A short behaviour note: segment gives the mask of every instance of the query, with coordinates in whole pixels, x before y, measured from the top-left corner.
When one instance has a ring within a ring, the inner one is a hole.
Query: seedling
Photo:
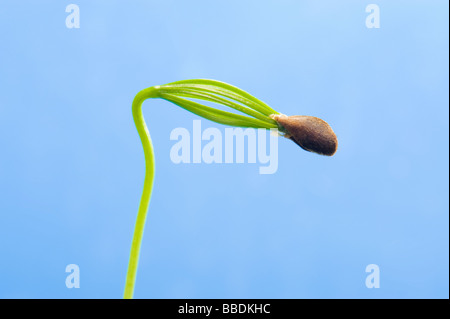
[[[132,112],[134,121],[143,146],[146,166],[144,185],[137,216],[132,243],[124,293],[124,298],[129,299],[133,297],[138,262],[146,217],[153,186],[155,168],[154,153],[151,138],[142,114],[142,103],[149,98],[161,98],[173,103],[197,115],[220,124],[248,128],[262,128],[266,129],[277,128],[281,135],[292,140],[305,150],[324,155],[332,156],[337,150],[337,138],[330,126],[324,121],[318,118],[309,116],[286,116],[274,110],[266,104],[248,93],[234,86],[219,81],[203,79],[177,81],[164,85],[151,87],[140,91],[135,97],[132,104]],[[207,106],[191,100],[191,99],[207,101],[231,108],[247,115],[233,113]]]

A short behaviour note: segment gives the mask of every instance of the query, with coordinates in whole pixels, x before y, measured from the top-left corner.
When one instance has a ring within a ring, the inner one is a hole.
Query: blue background
[[[0,10],[0,298],[122,298],[123,289],[134,223],[143,184],[144,164],[143,152],[131,117],[131,102],[137,92],[146,87],[189,78],[213,78],[241,87],[283,113],[319,116],[329,122],[339,137],[339,150],[332,159],[305,152],[289,140],[279,139],[279,168],[275,175],[259,175],[258,164],[173,164],[170,160],[170,132],[177,127],[191,128],[196,116],[160,99],[144,102],[144,113],[154,142],[157,165],[155,186],[145,231],[135,294],[135,298],[449,298],[449,186],[448,1],[376,1],[381,11],[381,29],[368,29],[365,25],[367,1],[75,1],[80,8],[80,29],[68,29],[65,25],[67,1],[1,1]],[[72,262],[80,266],[80,289],[67,289],[65,267]],[[366,289],[366,265],[374,263],[380,267],[380,289]],[[217,127],[223,132],[225,127],[202,119],[202,128]]]

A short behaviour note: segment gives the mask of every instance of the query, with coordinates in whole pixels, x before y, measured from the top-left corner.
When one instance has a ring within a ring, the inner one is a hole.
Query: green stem
[[[153,187],[155,168],[154,153],[150,135],[144,120],[142,109],[142,103],[149,98],[163,98],[197,115],[218,123],[232,126],[262,128],[268,129],[277,127],[277,123],[268,116],[272,114],[279,114],[264,103],[258,100],[244,91],[225,83],[211,80],[191,80],[175,82],[170,86],[177,84],[175,88],[167,86],[156,86],[145,89],[139,92],[134,99],[132,105],[132,112],[134,121],[143,146],[146,166],[144,185],[135,225],[124,292],[124,298],[129,299],[133,298],[134,289],[141,245],[148,208]],[[224,105],[255,117],[254,118],[224,111],[213,108],[182,98],[177,95],[200,99]],[[237,101],[249,107],[240,105],[215,95],[220,95]]]
[[[132,243],[124,293],[124,298],[129,299],[133,298],[134,289],[142,239],[148,208],[153,186],[155,168],[154,153],[151,138],[143,117],[142,108],[143,101],[149,98],[154,98],[158,96],[157,89],[152,87],[143,90],[138,93],[134,99],[132,105],[132,111],[134,122],[142,143],[144,152],[146,167],[144,185],[141,200],[139,206]]]

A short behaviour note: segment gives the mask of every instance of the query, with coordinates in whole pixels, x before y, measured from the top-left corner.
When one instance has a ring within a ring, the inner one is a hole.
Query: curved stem
[[[201,82],[216,83],[216,90],[210,90],[205,94],[188,91],[183,90],[183,87],[178,87],[178,94],[186,94],[190,97],[198,98],[199,96],[205,100],[218,103],[239,110],[244,113],[255,116],[256,118],[249,117],[220,110],[203,105],[180,97],[172,94],[164,93],[161,86],[156,86],[145,89],[139,92],[135,97],[132,104],[132,111],[134,122],[141,140],[143,147],[146,167],[144,185],[136,220],[129,261],[124,293],[124,298],[129,299],[133,298],[134,289],[141,245],[148,208],[153,187],[155,168],[154,153],[150,135],[143,117],[142,108],[142,103],[149,98],[163,98],[189,111],[202,117],[221,124],[244,127],[266,128],[266,129],[278,127],[276,122],[267,115],[275,113],[278,114],[263,103],[242,90],[221,82],[208,80],[192,80]],[[260,115],[228,100],[209,94],[209,92],[232,98],[261,112],[266,115],[266,118]],[[219,89],[223,88],[234,91],[226,92]],[[190,85],[184,84],[186,88]]]
[[[134,122],[141,140],[143,147],[146,167],[144,185],[135,225],[134,233],[132,242],[124,294],[124,299],[130,299],[133,297],[135,283],[141,245],[148,208],[153,186],[155,167],[153,147],[150,135],[144,120],[142,109],[142,102],[148,98],[154,98],[158,96],[156,88],[150,87],[139,92],[134,99],[132,105],[132,111]]]

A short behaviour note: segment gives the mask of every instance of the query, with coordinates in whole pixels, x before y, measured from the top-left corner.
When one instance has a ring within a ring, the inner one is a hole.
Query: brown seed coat
[[[303,116],[297,115],[293,116],[279,115],[273,115],[272,118],[284,129],[286,134],[285,137],[289,138],[305,150],[323,155],[331,156],[334,155],[337,149],[338,143],[337,137],[328,123],[319,118],[310,116]]]

